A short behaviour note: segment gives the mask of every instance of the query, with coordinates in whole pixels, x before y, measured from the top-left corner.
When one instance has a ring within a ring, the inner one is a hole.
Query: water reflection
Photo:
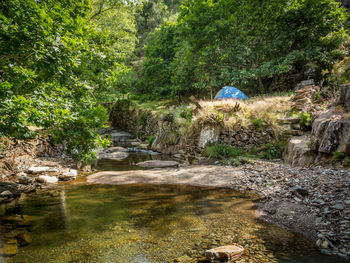
[[[40,195],[29,195],[14,205],[6,207],[6,215],[1,217],[1,223],[3,236],[14,230],[24,230],[31,234],[31,245],[20,247],[16,256],[2,261],[7,262],[103,262],[134,263],[173,262],[177,258],[186,256],[196,262],[202,262],[205,249],[236,242],[243,245],[248,252],[241,258],[248,262],[346,262],[342,259],[320,255],[313,246],[314,242],[273,225],[259,221],[254,216],[253,203],[244,196],[231,190],[171,185],[139,185],[119,186],[97,185],[68,185],[62,189]]]

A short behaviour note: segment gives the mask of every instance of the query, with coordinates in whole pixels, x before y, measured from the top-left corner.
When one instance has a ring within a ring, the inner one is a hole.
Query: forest
[[[0,2],[0,135],[20,140],[33,138],[35,131],[34,127],[39,127],[52,137],[55,143],[65,142],[68,152],[78,160],[87,161],[95,158],[94,149],[109,143],[97,132],[108,124],[108,105],[122,97],[142,101],[160,101],[166,99],[178,104],[185,103],[190,95],[210,99],[223,86],[232,84],[251,96],[277,92],[287,92],[294,89],[295,85],[302,80],[312,78],[325,89],[347,83],[350,78],[348,20],[348,12],[341,2],[334,0],[240,0],[153,0],[143,1],[99,0],[5,0]]]

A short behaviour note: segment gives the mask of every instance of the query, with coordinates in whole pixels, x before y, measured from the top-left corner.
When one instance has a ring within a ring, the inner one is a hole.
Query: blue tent
[[[217,93],[214,99],[216,100],[227,99],[239,99],[244,100],[248,99],[248,96],[238,89],[234,87],[229,86],[225,86]]]

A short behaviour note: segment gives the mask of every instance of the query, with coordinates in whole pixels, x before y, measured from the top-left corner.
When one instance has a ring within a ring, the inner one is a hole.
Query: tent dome
[[[243,93],[243,92],[236,88],[231,86],[225,86],[217,93],[214,99],[216,100],[225,99],[237,99],[244,100],[248,99],[248,96]]]

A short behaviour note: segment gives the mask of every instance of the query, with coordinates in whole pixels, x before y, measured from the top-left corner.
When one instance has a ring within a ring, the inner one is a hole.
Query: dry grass
[[[198,112],[195,117],[199,123],[213,122],[213,120],[221,123],[224,127],[236,129],[243,128],[249,128],[252,124],[252,120],[261,119],[265,125],[269,125],[272,129],[278,133],[279,127],[277,123],[277,119],[286,115],[290,112],[292,104],[290,101],[290,96],[277,96],[253,98],[246,101],[234,100],[206,101],[201,101],[199,102],[203,109]]]

